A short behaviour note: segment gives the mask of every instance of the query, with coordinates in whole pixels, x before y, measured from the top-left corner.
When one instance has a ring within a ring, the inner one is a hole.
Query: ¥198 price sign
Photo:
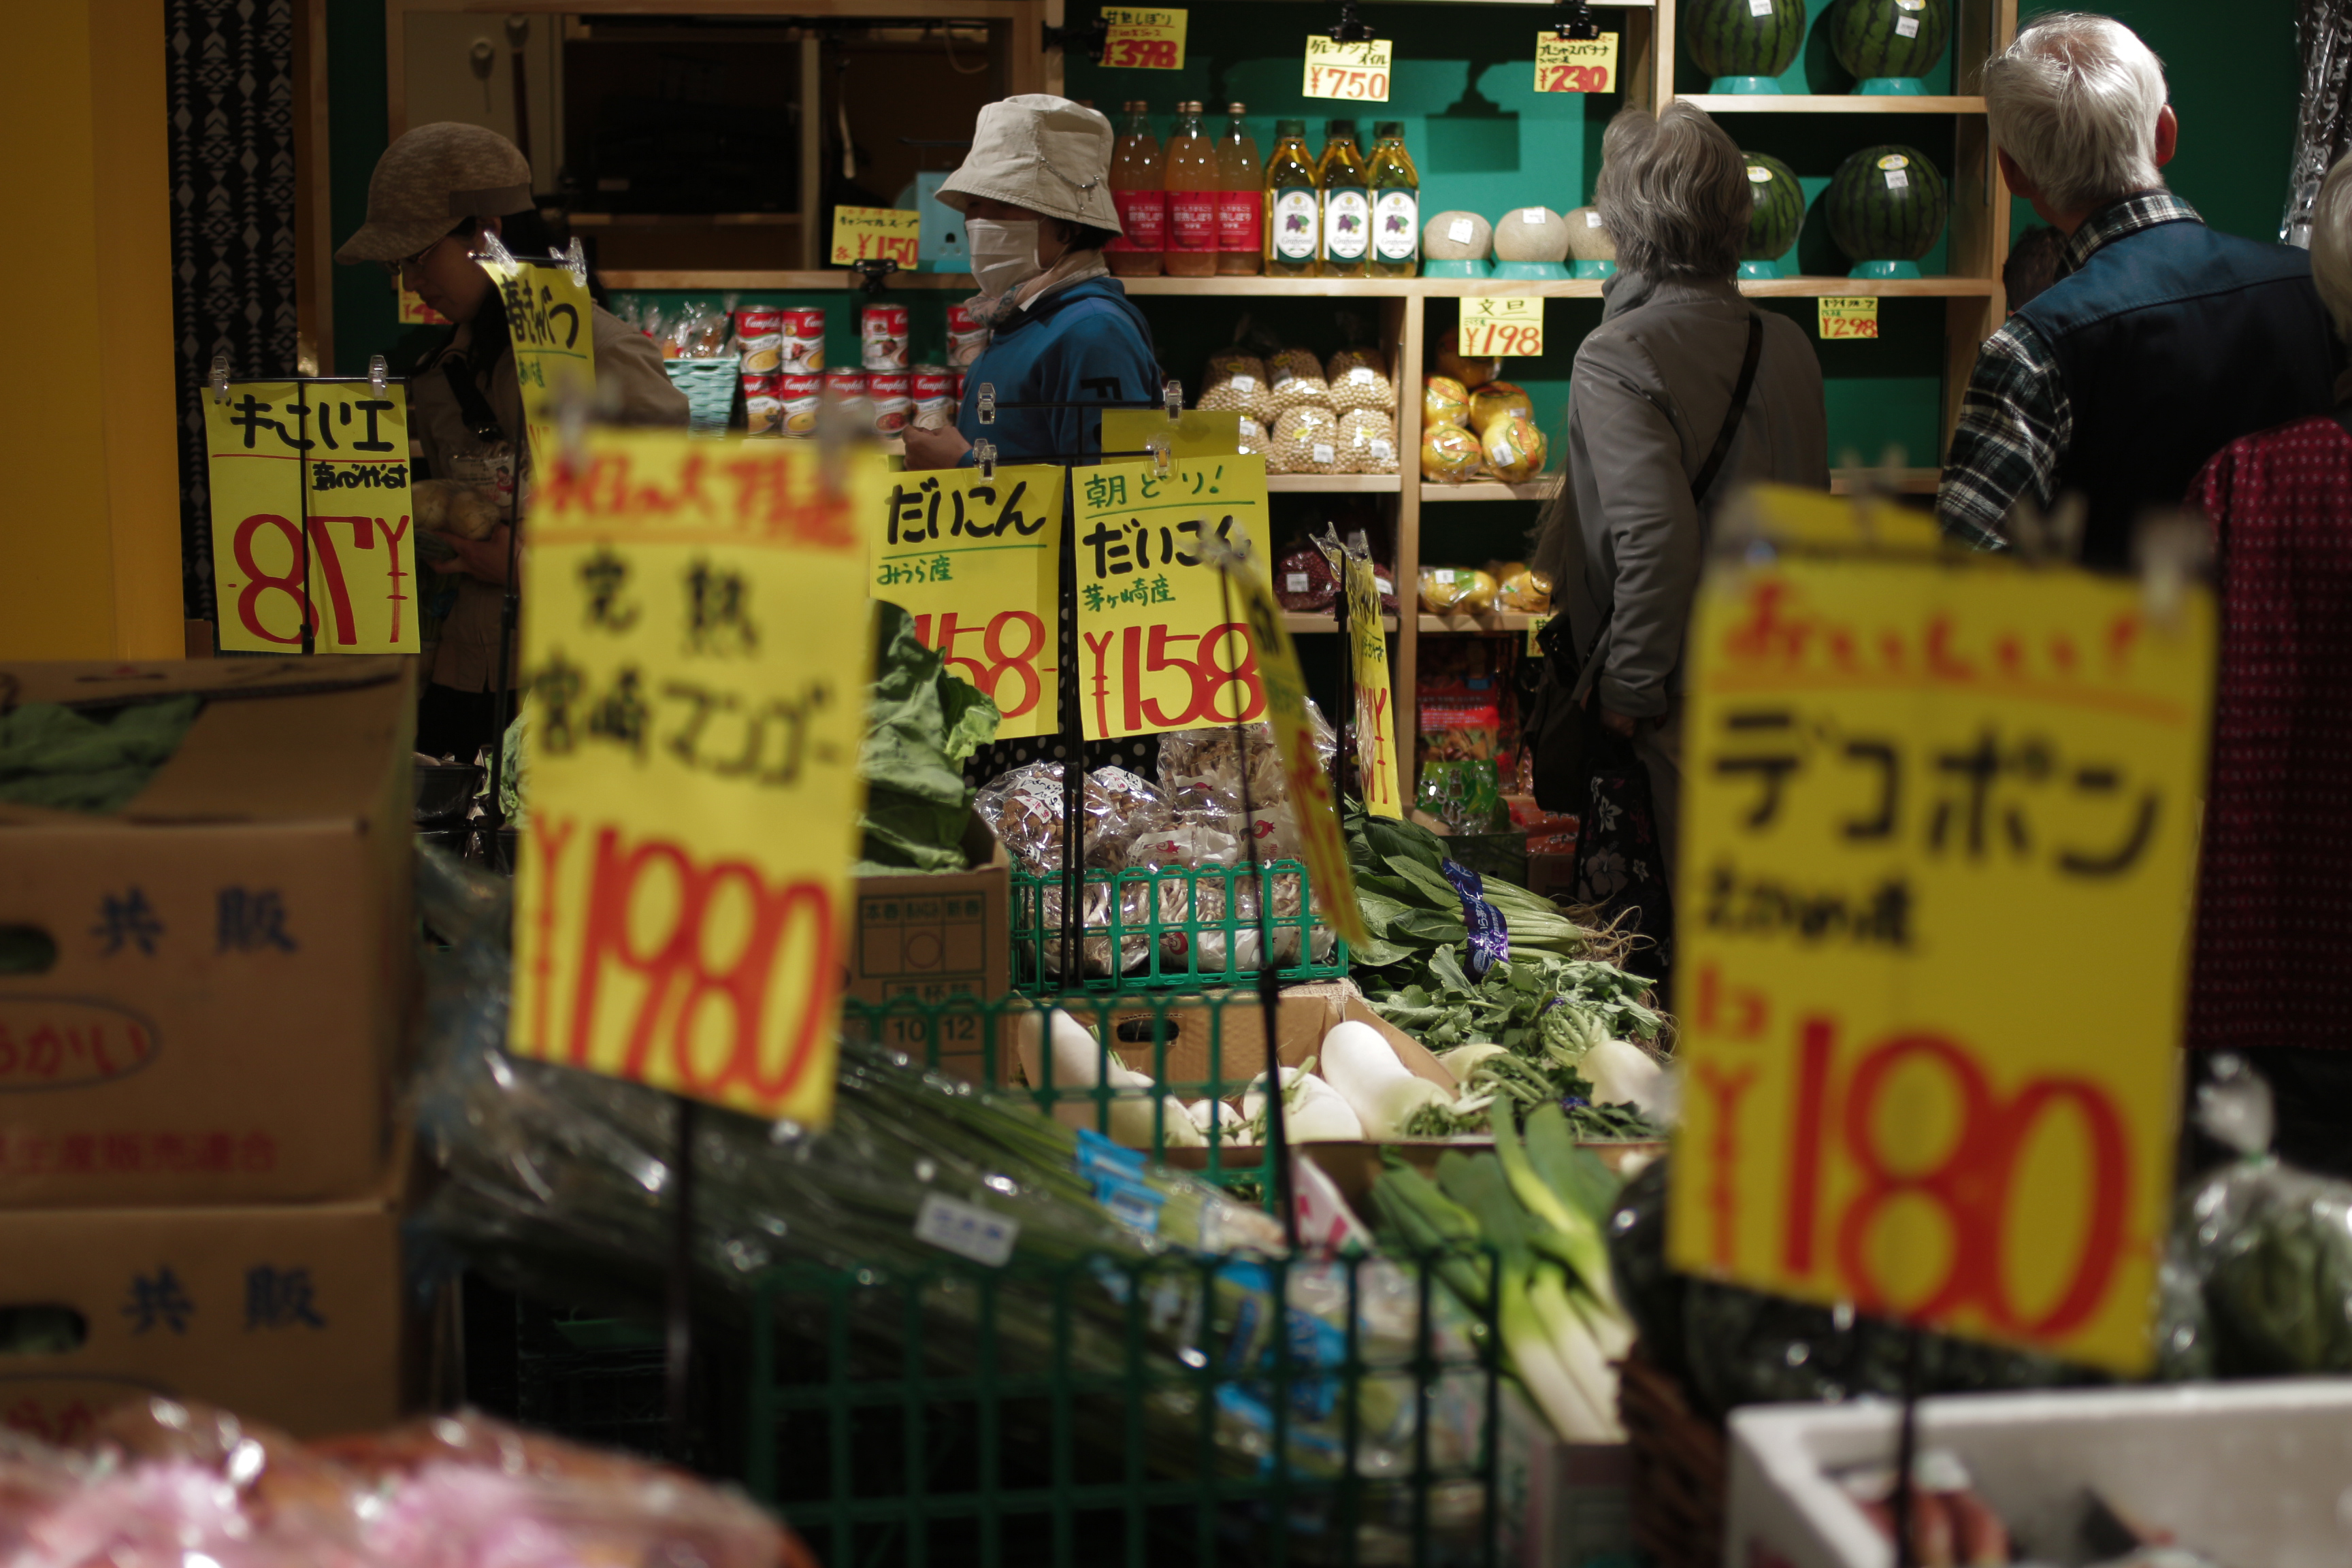
[[[1306,97],[1382,102],[1389,100],[1392,60],[1392,45],[1390,39],[1339,43],[1324,35],[1309,35],[1307,40],[1302,92]]]
[[[1462,302],[1459,339],[1463,354],[1474,358],[1506,357],[1539,357],[1543,352],[1543,298],[1536,295],[1467,298]]]

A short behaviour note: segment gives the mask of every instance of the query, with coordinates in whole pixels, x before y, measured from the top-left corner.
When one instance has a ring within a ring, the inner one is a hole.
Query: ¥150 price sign
[[[2152,616],[2136,585],[2075,572],[1850,555],[1711,569],[1696,616],[1681,885],[1685,1094],[1668,1249],[1675,1268],[2130,1372],[2147,1364],[2157,1270],[2169,1225],[2187,944],[2211,678],[2212,609],[2200,591],[2168,619]]]
[[[872,596],[898,605],[915,616],[917,639],[942,655],[949,668],[980,689],[1001,711],[1000,740],[1058,733],[1056,595],[1063,520],[1062,471],[1049,467],[996,468],[993,479],[983,479],[975,468],[893,474],[868,542],[868,579]]]
[[[1879,338],[1879,303],[1876,296],[1821,297],[1818,303],[1818,331],[1822,341],[1875,339]]]
[[[365,382],[231,382],[225,402],[204,394],[219,646],[232,651],[291,652],[301,649],[306,617],[316,653],[420,652],[404,388],[388,384],[382,397]]]
[[[1127,68],[1179,69],[1183,66],[1188,12],[1179,9],[1153,9],[1105,6],[1099,14],[1108,25],[1101,64],[1106,67]]]
[[[1262,456],[1179,458],[1162,479],[1150,464],[1118,464],[1077,470],[1073,474],[1082,715],[1086,738],[1104,739],[1256,721],[1265,717],[1265,698],[1248,627],[1225,615],[1223,594],[1202,542],[1216,538],[1245,552],[1262,548],[1267,503]]]
[[[825,1124],[833,1101],[841,935],[863,795],[857,773],[870,658],[863,518],[879,514],[884,477],[880,456],[847,460],[830,480],[814,444],[689,441],[683,432],[594,431],[579,462],[541,483],[522,598],[530,826],[517,877],[515,993],[509,1046],[523,1055],[647,1084],[759,1115]]]
[[[1389,99],[1393,47],[1390,40],[1370,40],[1340,44],[1323,35],[1310,35],[1307,39],[1302,92],[1307,97],[1383,102]]]
[[[1604,93],[1615,90],[1619,34],[1603,34],[1596,39],[1561,39],[1553,32],[1538,35],[1535,60],[1535,90],[1539,92]]]
[[[1506,357],[1539,357],[1543,352],[1543,299],[1539,296],[1466,297],[1461,308],[1460,342],[1462,353],[1472,358]]]
[[[829,259],[832,265],[845,266],[865,259],[891,259],[908,270],[918,266],[920,223],[919,211],[874,208],[842,205],[835,209]]]

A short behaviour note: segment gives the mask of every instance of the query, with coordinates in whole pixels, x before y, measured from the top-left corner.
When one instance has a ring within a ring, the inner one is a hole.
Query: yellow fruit
[[[1478,389],[1470,398],[1470,427],[1483,435],[1495,419],[1511,415],[1531,422],[1533,416],[1531,399],[1523,388],[1508,382],[1494,381]]]
[[[1496,598],[1496,606],[1507,611],[1538,614],[1549,613],[1551,606],[1551,582],[1544,573],[1522,567],[1501,577]]]
[[[1452,482],[1469,479],[1482,459],[1479,442],[1465,430],[1454,425],[1438,425],[1424,433],[1422,448],[1421,467],[1425,479]]]
[[[1433,375],[1426,379],[1424,387],[1423,414],[1425,426],[1432,428],[1441,426],[1467,426],[1472,395],[1462,383],[1449,376]]]
[[[1540,430],[1529,420],[1513,417],[1499,417],[1486,427],[1481,442],[1486,465],[1498,479],[1513,482],[1532,479],[1542,471],[1546,455],[1546,441]]]

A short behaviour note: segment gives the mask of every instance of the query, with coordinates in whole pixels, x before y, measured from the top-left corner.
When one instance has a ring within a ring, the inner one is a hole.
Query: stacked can
[[[780,422],[782,434],[787,437],[806,438],[815,436],[822,396],[824,377],[818,374],[787,374],[779,377]]]
[[[907,372],[872,371],[866,376],[867,393],[872,410],[874,431],[884,438],[896,438],[903,436],[912,417],[911,378]]]
[[[781,370],[784,374],[816,375],[824,369],[825,315],[822,308],[790,309],[782,312]]]
[[[845,428],[854,430],[871,422],[872,414],[867,394],[867,378],[863,372],[844,368],[826,371],[824,374],[822,394],[825,417],[839,420]]]
[[[782,360],[783,310],[771,306],[753,306],[737,310],[735,319],[747,432],[754,437],[777,435],[780,408],[777,374]]]
[[[977,362],[989,344],[991,331],[961,306],[950,306],[948,311],[949,343],[947,356],[948,365],[951,370],[963,371]]]
[[[925,428],[944,428],[954,426],[959,405],[956,391],[957,375],[942,364],[916,365],[911,377],[913,425]]]
[[[905,374],[908,368],[909,310],[906,306],[867,305],[861,311],[861,334],[864,369],[869,373],[878,372]]]

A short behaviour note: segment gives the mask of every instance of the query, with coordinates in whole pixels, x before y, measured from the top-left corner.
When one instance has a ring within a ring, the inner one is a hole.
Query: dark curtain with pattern
[[[2299,0],[2297,36],[2302,69],[2301,105],[2289,200],[2281,239],[2307,247],[2312,209],[2318,188],[2328,169],[2352,149],[2352,93],[2347,94],[2352,77],[2352,0]]]

